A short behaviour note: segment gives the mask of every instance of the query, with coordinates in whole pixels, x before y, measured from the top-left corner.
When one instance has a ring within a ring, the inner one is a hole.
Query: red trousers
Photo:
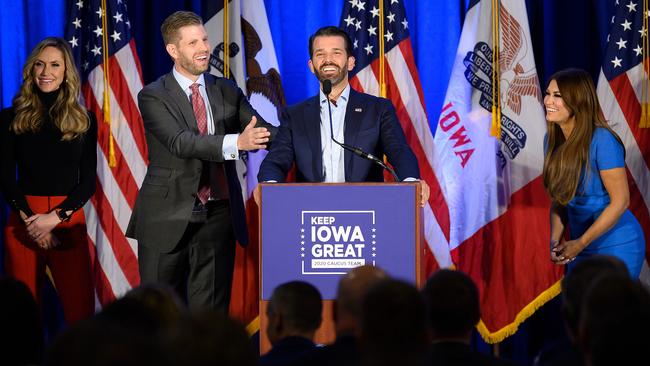
[[[62,307],[67,325],[71,325],[94,314],[94,290],[84,212],[80,209],[74,213],[69,221],[58,224],[52,232],[59,240],[61,244],[54,248],[46,250],[42,249],[28,236],[25,223],[12,211],[5,229],[5,269],[7,275],[22,281],[29,287],[37,302],[41,302],[41,290],[45,276],[45,267],[49,267]],[[31,209],[36,213],[48,213],[66,197],[54,196],[25,196]]]

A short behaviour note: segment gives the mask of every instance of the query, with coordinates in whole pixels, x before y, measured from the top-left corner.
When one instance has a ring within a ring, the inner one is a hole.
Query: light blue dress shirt
[[[344,150],[339,145],[332,141],[331,134],[327,99],[321,89],[320,93],[320,116],[321,122],[320,127],[322,154],[324,182],[334,183],[339,182],[345,182]],[[335,103],[331,103],[333,135],[337,141],[344,143],[345,117],[350,91],[350,85],[348,84]]]

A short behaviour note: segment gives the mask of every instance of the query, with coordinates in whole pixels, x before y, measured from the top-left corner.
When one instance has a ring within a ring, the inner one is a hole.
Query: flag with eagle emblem
[[[501,0],[494,18],[492,12],[493,0],[472,0],[469,5],[455,59],[455,63],[434,138],[434,168],[449,210],[449,227],[448,244],[455,267],[471,276],[479,288],[482,314],[478,329],[486,342],[495,343],[514,333],[519,325],[539,307],[558,293],[563,268],[551,264],[549,249],[550,228],[549,219],[550,202],[545,192],[541,176],[543,165],[543,141],[546,129],[541,92],[535,65],[524,0]],[[492,109],[494,98],[501,107],[500,134],[496,137],[491,135]],[[498,64],[498,88],[494,89],[492,75],[494,66]],[[496,27],[499,42],[496,55],[493,38]]]

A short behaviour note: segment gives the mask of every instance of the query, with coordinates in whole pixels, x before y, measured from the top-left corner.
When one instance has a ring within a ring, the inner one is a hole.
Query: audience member
[[[43,343],[42,328],[37,305],[29,289],[24,283],[9,277],[0,277],[0,325],[0,364],[9,366],[20,365],[40,364],[41,360]]]
[[[428,319],[432,342],[429,353],[429,361],[431,365],[449,366],[464,365],[511,365],[508,361],[503,360],[474,351],[470,348],[470,342],[473,330],[480,319],[480,306],[478,289],[470,277],[459,271],[443,269],[432,275],[427,282],[423,290],[423,294],[427,308]]]
[[[650,343],[650,295],[639,282],[632,280],[627,274],[601,276],[590,285],[585,294],[578,330],[578,340],[586,365],[590,366],[613,365],[636,365],[644,363],[647,356],[647,348]]]
[[[48,365],[109,365],[113,364],[128,365],[154,364],[158,365],[169,360],[169,354],[163,346],[163,341],[168,333],[175,329],[184,318],[186,309],[173,289],[163,284],[151,284],[132,289],[122,298],[108,305],[93,318],[68,330],[54,341],[47,358]]]
[[[375,284],[366,294],[362,304],[362,310],[360,344],[360,354],[361,364],[370,366],[397,365],[411,366],[424,364],[424,357],[426,353],[427,338],[425,308],[423,300],[416,288],[412,285],[398,280],[388,279]]]
[[[604,255],[594,255],[576,264],[575,268],[565,276],[562,282],[562,314],[568,337],[558,340],[542,350],[535,361],[535,365],[542,366],[578,366],[584,364],[576,343],[576,339],[581,312],[580,312],[586,291],[594,281],[603,276],[620,275],[627,276],[628,272],[626,264],[616,257]]]
[[[172,325],[180,320],[184,316],[187,310],[185,305],[173,288],[163,283],[155,283],[142,285],[133,289],[126,294],[124,298],[135,300],[146,306],[154,315],[158,322],[167,325]]]
[[[270,351],[261,357],[260,364],[268,366],[273,365],[286,365],[296,361],[310,351],[314,349],[315,345],[313,341],[316,331],[320,326],[322,318],[322,299],[318,290],[309,283],[298,281],[293,281],[278,286],[273,292],[267,308],[268,323],[267,332],[268,337],[273,347]]]
[[[118,301],[104,312],[92,318],[79,322],[56,337],[50,346],[46,354],[45,365],[52,366],[111,366],[115,365],[126,366],[156,365],[160,366],[173,365],[169,362],[169,356],[161,342],[160,333],[156,333],[159,328],[154,321],[154,317],[147,314],[145,306],[128,298],[125,302]]]
[[[336,339],[334,343],[323,347],[318,347],[306,355],[299,363],[300,365],[311,366],[347,366],[358,365],[359,360],[357,344],[361,329],[360,320],[362,316],[362,301],[369,288],[388,277],[384,271],[378,267],[367,265],[352,269],[349,273],[342,277],[338,285],[336,301],[333,314],[336,332]]]
[[[170,353],[170,364],[175,365],[202,366],[252,366],[257,365],[258,357],[252,346],[249,338],[243,325],[238,322],[227,317],[216,310],[207,310],[192,315],[177,325],[165,342],[166,348]]]

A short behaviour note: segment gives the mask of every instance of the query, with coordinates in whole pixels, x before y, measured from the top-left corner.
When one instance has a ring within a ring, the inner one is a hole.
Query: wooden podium
[[[366,264],[379,266],[392,277],[405,280],[420,286],[425,279],[420,260],[423,256],[423,228],[421,223],[420,186],[415,182],[396,183],[344,183],[290,184],[268,183],[261,184],[260,226],[260,292],[260,352],[265,353],[271,348],[266,333],[267,320],[266,313],[267,304],[274,288],[288,281],[299,280],[311,283],[320,291],[324,301],[323,312],[323,322],[316,336],[316,343],[331,343],[335,337],[332,315],[333,304],[339,279],[354,267]]]

